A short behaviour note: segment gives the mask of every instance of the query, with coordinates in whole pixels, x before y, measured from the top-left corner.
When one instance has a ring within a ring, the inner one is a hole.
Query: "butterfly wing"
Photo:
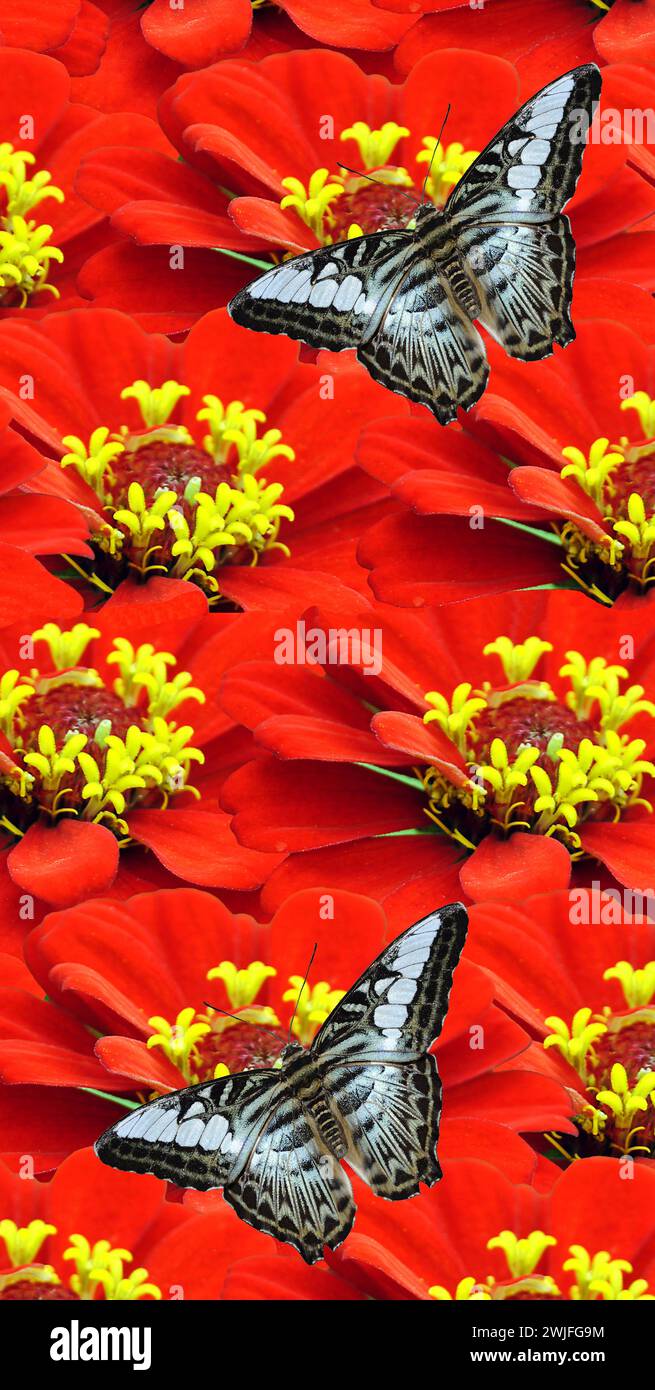
[[[224,1186],[239,1157],[248,1153],[280,1090],[280,1072],[261,1070],[221,1078],[164,1095],[129,1113],[106,1131],[96,1142],[95,1151],[100,1159],[111,1166],[128,1171],[151,1174],[179,1185],[204,1190]]]
[[[227,307],[231,317],[242,326],[271,333],[283,333],[317,348],[328,348],[338,351],[357,346],[375,330],[397,281],[412,251],[413,238],[411,233],[400,230],[359,237],[295,257],[268,271],[236,294]]]
[[[338,1116],[347,1141],[346,1160],[377,1195],[396,1201],[418,1194],[420,1182],[432,1185],[442,1176],[436,1153],[441,1107],[441,1086],[435,1057],[425,1050],[440,1032],[446,1012],[453,974],[466,937],[467,913],[461,904],[451,904],[427,916],[391,943],[331,1013],[312,1044],[323,1073],[325,1090]]]
[[[374,378],[390,389],[430,408],[442,425],[456,418],[458,406],[468,410],[484,391],[488,375],[488,366],[483,342],[477,330],[454,296],[447,280],[438,274],[438,265],[428,258],[416,258],[409,266],[392,296],[376,331],[358,347],[357,356]]]
[[[575,337],[570,312],[576,252],[568,218],[560,214],[575,190],[581,171],[585,139],[601,89],[601,75],[596,65],[588,64],[569,72],[543,88],[518,111],[474,161],[447,201],[445,214],[463,265],[475,286],[482,309],[476,316],[510,355],[526,361],[539,359],[551,353],[555,342],[566,346]]]
[[[345,1239],[354,1222],[355,1206],[351,1185],[341,1165],[324,1143],[310,1113],[295,1096],[289,1093],[282,1100],[268,1120],[244,1162],[225,1187],[224,1197],[242,1219],[263,1232],[293,1245],[307,1263],[312,1264],[323,1257],[324,1246],[334,1249]]]
[[[311,1051],[322,1064],[346,1060],[402,1062],[422,1056],[441,1031],[447,1008],[454,970],[465,943],[468,917],[463,904],[455,903],[440,908],[419,921],[389,944],[331,1012],[314,1039]]]
[[[434,1055],[427,1054],[420,1058],[402,1063],[356,1063],[332,1066],[326,1074],[326,1084],[339,1113],[348,1144],[345,1160],[377,1195],[392,1200],[401,1200],[418,1194],[420,1181],[430,1187],[441,1178],[441,1170],[436,1153],[440,1121],[442,1088]]]

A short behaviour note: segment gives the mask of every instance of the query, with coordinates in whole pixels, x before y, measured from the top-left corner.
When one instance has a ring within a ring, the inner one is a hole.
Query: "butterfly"
[[[454,971],[465,942],[468,918],[465,908],[456,902],[431,913],[396,938],[366,970],[328,1016],[308,1050],[296,1041],[286,1044],[278,1068],[236,1073],[167,1094],[129,1113],[101,1135],[94,1148],[102,1162],[127,1171],[152,1174],[182,1186],[205,1190],[222,1187],[225,1199],[246,1223],[295,1247],[310,1265],[343,1241],[352,1227],[356,1210],[351,1184],[342,1166],[342,1159],[380,1196],[394,1201],[417,1195],[420,1181],[431,1187],[442,1176],[436,1152],[441,1106],[441,1086],[435,1058],[427,1049],[443,1028]]]
[[[357,356],[375,380],[430,409],[442,425],[454,420],[459,406],[468,411],[484,392],[489,372],[484,343],[473,321],[481,323],[510,356],[530,362],[552,354],[554,342],[564,347],[576,337],[570,315],[576,248],[563,208],[572,197],[581,172],[584,141],[602,85],[598,67],[587,63],[556,79],[530,98],[481,152],[455,186],[442,210],[424,202],[415,212],[415,227],[364,235],[297,256],[266,272],[233,297],[227,309],[236,323],[252,329],[285,334],[317,348],[357,349]]]

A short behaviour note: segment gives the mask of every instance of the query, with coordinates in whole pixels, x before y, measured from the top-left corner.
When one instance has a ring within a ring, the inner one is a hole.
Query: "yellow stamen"
[[[71,1275],[70,1288],[82,1300],[94,1300],[98,1288],[102,1288],[105,1300],[132,1301],[148,1296],[158,1301],[162,1296],[160,1289],[148,1281],[148,1271],[144,1268],[139,1268],[126,1275],[124,1271],[124,1262],[132,1262],[133,1256],[126,1248],[113,1248],[108,1240],[100,1240],[92,1244],[81,1234],[71,1234],[69,1248],[63,1253],[63,1259],[75,1262],[75,1272]]]
[[[552,644],[533,635],[523,643],[515,643],[505,636],[501,636],[483,647],[483,655],[497,654],[501,662],[509,685],[514,685],[531,677],[542,655],[553,650]]]
[[[434,137],[427,136],[421,141],[425,147],[416,157],[417,163],[426,163],[431,166],[426,190],[431,200],[436,204],[444,203],[453,186],[458,182],[477,157],[479,152],[474,150],[466,151],[460,142],[453,142],[445,146]]]
[[[206,1021],[198,1021],[195,1011],[191,1006],[179,1011],[174,1024],[170,1024],[166,1019],[160,1016],[154,1016],[148,1020],[150,1026],[156,1030],[147,1041],[147,1048],[161,1047],[167,1057],[180,1071],[188,1082],[195,1084],[199,1079],[196,1070],[199,1060],[197,1042],[213,1030]]]
[[[628,398],[622,401],[620,405],[620,410],[635,410],[638,415],[644,438],[650,441],[655,435],[655,399],[651,398],[645,391],[638,391]]]
[[[378,169],[387,164],[399,141],[411,135],[409,129],[392,121],[385,122],[381,128],[373,129],[363,121],[358,121],[340,133],[340,141],[354,140],[358,146],[359,160],[365,170]],[[408,184],[411,180],[406,175]]]
[[[648,962],[643,968],[634,968],[627,960],[621,960],[603,973],[603,980],[615,979],[619,981],[627,1004],[631,1008],[637,1008],[649,1005],[655,994],[655,961]]]
[[[546,1026],[554,1030],[544,1040],[543,1045],[546,1049],[556,1047],[562,1055],[576,1070],[586,1083],[589,1078],[589,1063],[595,1063],[594,1044],[597,1039],[607,1033],[607,1025],[600,1021],[591,1022],[592,1012],[590,1008],[581,1008],[574,1015],[570,1027],[559,1016],[550,1016],[545,1019]]]
[[[56,1234],[57,1229],[54,1225],[46,1223],[40,1219],[34,1219],[25,1227],[19,1227],[12,1219],[2,1219],[0,1223],[0,1237],[4,1242],[10,1264],[15,1267],[31,1264],[39,1252],[44,1241],[51,1235]]]
[[[70,630],[62,630],[55,623],[49,622],[32,633],[32,641],[43,641],[47,644],[52,663],[57,671],[66,671],[73,667],[77,666],[85,652],[89,642],[100,636],[100,631],[82,622],[78,623]]]
[[[425,701],[434,707],[423,715],[425,724],[435,721],[439,726],[453,741],[461,751],[465,751],[467,735],[474,726],[475,715],[487,707],[487,701],[484,696],[477,694],[471,698],[472,686],[469,682],[463,682],[454,689],[450,704],[440,692],[432,691],[425,694]]]
[[[343,184],[334,180],[330,181],[329,171],[325,168],[319,168],[311,175],[307,189],[298,178],[290,176],[282,179],[282,186],[289,189],[289,193],[283,197],[280,203],[281,210],[292,207],[304,223],[312,230],[319,240],[326,241],[330,226],[335,223],[330,207],[344,191]]]
[[[283,993],[283,1000],[292,1002],[295,1012],[292,1027],[293,1034],[305,1045],[311,1041],[319,1027],[323,1023],[337,1003],[344,997],[345,991],[331,989],[327,982],[319,981],[312,987],[303,981],[303,976],[293,975],[289,977],[290,988]]]

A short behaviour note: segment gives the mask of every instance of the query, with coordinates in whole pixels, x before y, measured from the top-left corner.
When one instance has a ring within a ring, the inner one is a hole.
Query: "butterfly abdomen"
[[[344,1132],[330,1104],[324,1088],[324,1082],[320,1072],[310,1057],[304,1056],[291,1063],[287,1073],[287,1078],[294,1095],[305,1111],[309,1113],[317,1128],[324,1143],[331,1153],[338,1159],[342,1158],[346,1153],[348,1146]]]

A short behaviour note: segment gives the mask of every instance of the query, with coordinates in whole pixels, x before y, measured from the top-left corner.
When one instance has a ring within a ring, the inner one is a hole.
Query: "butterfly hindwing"
[[[354,1222],[355,1208],[351,1184],[340,1163],[326,1146],[309,1112],[293,1094],[286,1094],[269,1117],[252,1148],[243,1167],[227,1184],[224,1191],[225,1198],[241,1218],[261,1231],[293,1245],[310,1265],[322,1257],[324,1246],[335,1248],[345,1239]]]
[[[482,395],[488,376],[488,367],[483,342],[475,327],[455,299],[446,280],[438,274],[437,267],[430,259],[414,260],[391,298],[377,331],[358,348],[357,355],[373,377],[390,389],[430,408],[443,425],[456,418],[458,406],[467,409]]]
[[[478,318],[509,355],[524,361],[538,360],[551,353],[555,342],[564,347],[576,337],[570,314],[575,258],[575,246],[567,216],[561,215],[543,224],[506,226],[481,224],[460,234],[459,243],[463,260],[474,279],[481,306]]]
[[[104,1133],[94,1145],[98,1156],[112,1166],[132,1172],[151,1174],[182,1186],[205,1190],[225,1185],[238,1158],[247,1150],[272,1105],[274,1094],[280,1085],[280,1073],[268,1069],[221,1078],[167,1094],[129,1113]]]
[[[266,272],[234,297],[228,307],[231,316],[239,325],[272,333],[284,333],[311,346],[339,351],[351,347],[357,347],[374,329],[412,250],[412,234],[401,230],[359,237],[295,257]]]
[[[331,1067],[326,1074],[326,1084],[338,1108],[349,1143],[345,1159],[376,1195],[391,1200],[400,1200],[418,1194],[420,1181],[430,1187],[442,1176],[436,1153],[441,1105],[441,1086],[435,1057],[430,1053],[414,1060],[401,1063],[350,1063]]]

